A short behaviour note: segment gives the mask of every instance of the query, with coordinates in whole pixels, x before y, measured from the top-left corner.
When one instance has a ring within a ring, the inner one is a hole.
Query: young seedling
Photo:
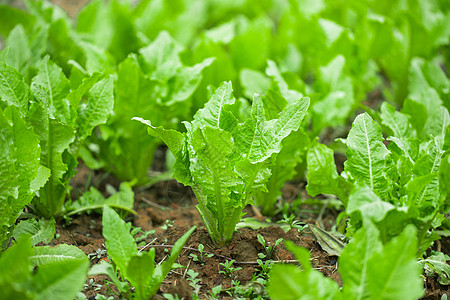
[[[233,267],[233,262],[234,264],[235,260],[229,260],[231,261],[227,261],[224,263],[220,263],[220,265],[224,268],[218,272],[224,274],[225,277],[231,277],[231,275],[232,273],[242,269],[241,267]]]
[[[220,285],[213,287],[211,290],[209,299],[214,300],[219,299],[219,295],[222,291],[222,286]]]
[[[207,258],[210,258],[214,256],[214,254],[210,253],[203,253],[204,247],[204,245],[203,244],[199,244],[198,247],[198,255],[194,254],[190,254],[194,261],[199,263],[202,265],[204,264]]]
[[[261,259],[265,258],[267,259],[271,259],[273,255],[275,249],[283,240],[284,239],[280,238],[275,242],[273,246],[268,242],[267,243],[262,235],[258,234],[257,237],[258,240],[261,245],[263,245],[264,248],[266,252],[266,254],[258,253],[258,255]]]
[[[145,245],[145,240],[149,235],[153,235],[155,232],[155,230],[151,230],[145,231],[140,227],[136,227],[132,226],[131,234],[134,238],[139,247],[140,246],[144,243]],[[139,234],[140,232],[140,236]]]
[[[296,228],[300,233],[304,228],[305,226],[303,225],[304,223],[298,220],[295,220],[295,216],[294,214],[290,214],[289,216],[285,213],[283,213],[283,219],[282,219],[276,222],[279,224],[281,224],[280,227],[286,232],[293,228]]]
[[[256,260],[261,269],[259,276],[265,279],[268,279],[269,275],[269,271],[270,271],[274,263],[268,260],[264,262],[260,259],[258,259]]]
[[[135,240],[130,232],[130,227],[119,216],[113,209],[105,205],[103,209],[103,234],[108,255],[115,265],[104,262],[93,266],[89,271],[89,275],[93,275],[104,274],[110,277],[121,293],[127,293],[129,298],[142,299],[149,299],[156,294],[165,277],[172,269],[187,240],[196,227],[194,226],[183,235],[173,246],[169,257],[162,263],[158,265],[155,264],[155,248],[151,248],[148,252],[138,251]],[[128,285],[128,281],[134,289],[134,293],[129,295]],[[117,276],[117,271],[120,271],[122,282]]]
[[[166,230],[172,227],[173,227],[174,223],[174,222],[175,221],[171,220],[166,219],[164,224],[161,227],[161,229]]]
[[[88,290],[91,289],[94,291],[100,291],[100,290],[102,287],[103,286],[94,282],[94,279],[90,278],[88,282],[84,284],[84,290]]]
[[[107,251],[106,249],[100,249],[100,248],[95,251],[97,252],[90,253],[88,254],[88,258],[90,258],[90,260],[96,259],[100,259],[104,256],[106,255]]]
[[[199,299],[199,297],[198,295],[200,291],[201,287],[199,283],[201,282],[201,279],[197,278],[199,274],[200,273],[198,273],[191,269],[190,268],[187,272],[188,277],[187,280],[191,282],[190,283],[189,285],[194,289],[193,294],[193,300],[198,299]]]

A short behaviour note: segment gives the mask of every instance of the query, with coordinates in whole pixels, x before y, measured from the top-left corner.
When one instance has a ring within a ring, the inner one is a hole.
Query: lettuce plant
[[[32,80],[31,86],[25,83],[23,76],[12,67],[4,63],[0,63],[2,74],[0,82],[0,107],[10,106],[14,107],[6,112],[18,116],[9,122],[15,123],[14,130],[22,128],[21,139],[18,134],[14,139],[22,143],[29,138],[30,146],[22,145],[23,150],[15,150],[24,153],[22,158],[27,165],[30,173],[24,172],[21,176],[21,197],[34,194],[33,206],[39,215],[49,218],[62,213],[63,206],[69,187],[69,181],[74,175],[80,146],[91,133],[94,127],[105,122],[112,110],[114,101],[113,90],[113,78],[95,72],[84,80],[78,87],[71,89],[70,83],[60,68],[46,56],[41,62],[37,75]],[[25,176],[34,176],[33,183],[28,183]],[[10,138],[9,143],[14,142]]]
[[[93,275],[104,274],[109,276],[120,292],[125,293],[131,292],[128,285],[126,279],[135,289],[133,297],[137,299],[149,299],[155,295],[163,281],[169,272],[177,259],[189,237],[196,228],[195,226],[186,232],[175,244],[168,259],[159,265],[155,266],[155,248],[150,248],[149,252],[144,252],[138,251],[136,243],[130,232],[131,226],[123,221],[113,209],[105,205],[103,209],[103,216],[102,220],[103,228],[103,235],[105,238],[105,244],[107,248],[107,253],[114,263],[115,269],[112,264],[104,262],[94,266],[89,270],[89,275]],[[120,281],[117,276],[117,270],[124,281]]]
[[[9,238],[16,220],[24,207],[31,202],[35,194],[45,183],[48,178],[48,172],[45,172],[45,168],[41,166],[39,161],[41,150],[38,138],[31,128],[27,126],[26,122],[18,110],[15,106],[10,106],[2,110],[0,107],[0,143],[1,147],[0,156],[0,172],[2,179],[0,182],[0,206],[1,210],[0,217],[0,246]],[[1,76],[9,74],[0,72]],[[7,66],[0,64],[0,68]]]
[[[161,144],[160,140],[146,134],[138,124],[130,119],[137,114],[136,107],[142,117],[155,119],[157,123],[169,128],[176,128],[182,120],[190,119],[191,115],[192,95],[197,88],[203,78],[202,71],[211,64],[212,59],[207,59],[200,63],[193,66],[187,66],[182,63],[179,56],[183,48],[166,32],[161,32],[153,42],[146,47],[139,50],[139,54],[131,54],[119,64],[115,89],[115,101],[114,114],[106,125],[102,126],[91,142],[98,150],[95,156],[97,163],[93,163],[89,152],[83,151],[83,157],[90,167],[103,166],[121,180],[126,181],[133,181],[137,185],[145,185],[148,181],[148,172],[153,160],[156,148]]]
[[[323,192],[338,195],[346,207],[346,212],[350,217],[350,234],[369,220],[378,226],[384,243],[400,233],[407,224],[414,224],[418,229],[419,256],[439,237],[433,230],[441,224],[450,207],[448,182],[449,174],[448,164],[450,145],[450,116],[438,94],[433,88],[429,87],[419,94],[410,94],[401,112],[384,102],[379,117],[388,137],[386,141],[383,137],[381,128],[367,113],[357,116],[345,142],[347,146],[344,173],[338,174],[333,163],[333,152],[322,144],[316,143],[308,150],[308,193],[313,196]]]
[[[301,264],[301,268],[293,265],[276,265],[272,268],[269,278],[268,292],[272,299],[398,299],[419,299],[424,293],[420,265],[416,262],[417,240],[416,229],[411,225],[407,226],[400,234],[385,245],[379,239],[380,234],[374,225],[369,222],[366,226],[360,229],[351,241],[344,249],[339,258],[339,266],[338,270],[342,278],[343,286],[341,291],[336,282],[313,269],[310,261],[311,255],[307,249],[296,246],[290,241],[286,242],[287,248],[294,254]]]
[[[2,291],[2,298],[7,299],[73,299],[82,289],[86,279],[89,262],[83,251],[74,246],[66,245],[60,245],[56,247],[43,246],[33,247],[32,243],[29,236],[22,236],[14,245],[6,250],[0,257],[0,287]]]
[[[258,96],[254,98],[252,106],[251,117],[243,123],[239,123],[234,114],[238,108],[233,97],[231,82],[221,84],[206,105],[196,113],[192,122],[185,122],[187,133],[152,126],[151,122],[138,118],[134,118],[149,126],[148,133],[163,140],[177,159],[174,165],[174,178],[184,184],[192,187],[200,204],[196,206],[207,229],[213,241],[219,245],[223,245],[231,240],[236,225],[243,215],[243,208],[252,202],[252,197],[255,193],[265,190],[265,183],[270,175],[272,165],[276,155],[282,149],[282,141],[293,131],[297,131],[309,105],[309,98],[298,99],[289,104],[278,114],[277,118],[267,120],[265,116],[264,100]]]

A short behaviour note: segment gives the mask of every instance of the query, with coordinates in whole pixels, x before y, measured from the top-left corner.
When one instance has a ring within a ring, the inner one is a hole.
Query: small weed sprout
[[[84,290],[92,289],[92,290],[96,291],[100,291],[102,286],[103,285],[98,284],[93,281],[95,280],[91,278],[88,282],[84,284]]]
[[[179,294],[171,295],[173,294],[164,293],[163,295],[164,299],[171,300],[180,300],[185,298],[183,298],[180,299],[178,295]]]
[[[187,272],[188,277],[187,280],[190,281],[189,285],[194,289],[193,294],[193,299],[198,299],[198,295],[200,291],[201,287],[200,283],[201,281],[202,280],[196,277],[200,274],[191,269],[190,268]]]
[[[271,259],[273,255],[275,249],[283,240],[284,239],[280,238],[275,242],[273,246],[268,242],[267,243],[262,235],[258,234],[257,237],[258,240],[260,244],[262,244],[266,252],[266,254],[259,253],[258,256],[262,259],[266,258],[267,259]]]
[[[227,261],[224,263],[220,263],[220,264],[223,268],[223,270],[221,270],[218,272],[224,274],[225,277],[231,277],[231,275],[232,273],[242,269],[241,267],[236,267],[238,268],[233,267],[233,262],[234,264],[235,260],[230,260],[232,261]]]
[[[210,253],[203,253],[204,247],[204,245],[203,244],[199,244],[198,247],[199,254],[190,254],[194,261],[200,263],[202,266],[205,263],[207,258],[210,258],[214,256],[214,254]]]
[[[266,261],[264,262],[260,259],[258,259],[256,260],[261,269],[259,276],[265,279],[268,279],[269,273],[273,265],[274,264],[270,261]]]
[[[173,227],[174,223],[174,222],[175,221],[171,220],[166,219],[164,225],[161,226],[161,229],[166,230],[172,227]]]
[[[90,253],[88,254],[88,258],[91,260],[97,259],[101,259],[102,257],[106,255],[107,251],[106,249],[100,249],[100,248],[95,251],[97,252]]]
[[[141,227],[132,227],[131,234],[134,238],[137,244],[140,246],[142,242],[145,242],[145,240],[149,235],[153,235],[155,232],[155,230],[144,231]],[[137,234],[141,233],[140,234],[140,235]]]
[[[219,295],[222,291],[222,286],[220,285],[213,287],[211,290],[209,299],[215,299],[213,300],[218,299],[219,299]]]
[[[304,223],[298,220],[295,220],[295,215],[290,213],[289,218],[287,214],[283,213],[283,219],[276,222],[279,224],[281,224],[281,226],[280,227],[286,232],[293,228],[297,229],[298,232],[301,232],[304,228],[305,227]]]

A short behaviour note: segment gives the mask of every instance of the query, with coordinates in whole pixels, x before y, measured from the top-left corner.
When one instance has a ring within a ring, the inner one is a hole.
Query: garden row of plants
[[[53,240],[56,219],[103,208],[103,234],[109,258],[115,263],[94,265],[88,274],[107,274],[122,294],[144,300],[155,295],[194,228],[180,238],[166,262],[155,267],[155,251],[138,251],[130,226],[119,217],[133,212],[133,188],[147,186],[169,175],[195,191],[198,213],[217,247],[229,243],[246,206],[254,203],[265,216],[272,216],[285,181],[306,177],[308,195],[331,194],[339,198],[345,208],[337,220],[346,222],[345,233],[349,242],[338,256],[343,288],[311,267],[309,251],[285,242],[302,265],[274,265],[266,287],[271,299],[418,299],[424,294],[422,272],[438,276],[441,284],[450,284],[449,256],[428,250],[441,235],[449,236],[450,221],[445,216],[450,207],[450,85],[447,72],[450,62],[450,6],[444,1],[253,1],[189,0],[167,1],[90,1],[73,20],[50,2],[27,0],[26,11],[0,4],[0,34],[4,39],[4,48],[0,53],[0,241],[3,251],[0,257],[0,291],[11,299],[74,299],[86,280],[89,264],[86,255],[74,246],[35,246]],[[90,169],[104,169],[122,181],[119,191],[107,199],[93,187],[78,199],[70,199],[71,185],[80,158]],[[167,161],[168,173],[154,176],[149,172],[156,149],[164,143],[168,148]],[[382,105],[364,106],[368,96],[377,93],[383,97]],[[345,153],[344,172],[337,171],[333,153]]]

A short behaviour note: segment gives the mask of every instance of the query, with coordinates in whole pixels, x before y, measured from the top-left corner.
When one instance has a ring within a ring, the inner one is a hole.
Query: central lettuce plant
[[[221,85],[215,92],[205,106],[196,113],[192,122],[185,122],[186,133],[155,127],[148,121],[138,118],[133,118],[149,126],[148,133],[164,141],[176,158],[174,166],[174,178],[183,184],[191,186],[199,202],[197,208],[204,223],[213,241],[220,246],[230,241],[236,225],[243,215],[242,209],[250,203],[254,194],[266,189],[265,183],[271,175],[271,167],[277,154],[282,149],[282,141],[293,131],[298,130],[309,106],[309,97],[290,102],[275,118],[266,121],[263,99],[257,96],[254,98],[250,118],[240,124],[237,118],[240,103],[236,102],[232,94],[232,84],[228,82]]]

